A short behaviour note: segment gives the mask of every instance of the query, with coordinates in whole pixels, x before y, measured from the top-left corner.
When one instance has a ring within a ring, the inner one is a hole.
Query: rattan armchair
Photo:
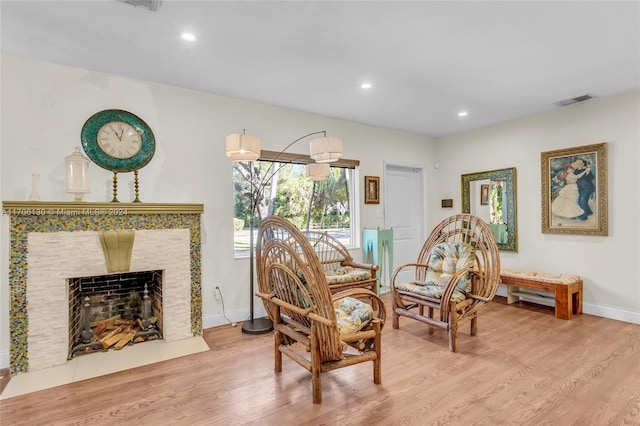
[[[468,214],[457,214],[444,220],[434,228],[422,247],[416,262],[399,266],[394,272],[391,281],[391,289],[393,300],[393,328],[398,329],[400,315],[448,330],[450,351],[458,352],[458,327],[465,321],[471,321],[471,336],[477,335],[477,321],[478,311],[494,297],[500,281],[500,256],[493,234],[487,224],[479,217]],[[400,280],[399,273],[407,270],[413,270],[414,279],[408,282]]]
[[[289,222],[278,216],[270,216],[262,221],[259,230],[256,248],[256,257],[259,291],[258,296],[262,298],[270,318],[274,324],[275,354],[275,372],[282,372],[282,354],[286,355],[311,373],[312,381],[313,404],[322,402],[321,373],[368,361],[373,362],[373,382],[381,384],[381,335],[386,313],[382,300],[369,289],[353,288],[331,295],[321,263],[306,237]],[[367,311],[366,318],[355,314]]]
[[[303,233],[313,248],[316,253],[325,273],[329,287],[332,293],[336,293],[347,289],[356,288],[367,288],[377,294],[378,292],[376,275],[379,268],[376,264],[365,264],[356,262],[343,244],[337,239],[325,232],[307,231]]]

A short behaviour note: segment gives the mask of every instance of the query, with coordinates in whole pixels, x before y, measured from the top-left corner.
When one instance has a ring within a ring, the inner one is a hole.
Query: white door
[[[385,164],[385,183],[382,187],[384,192],[385,220],[385,228],[392,228],[394,241],[393,254],[394,269],[405,263],[415,262],[424,241],[424,209],[423,172],[422,168]],[[413,280],[413,269],[400,274],[398,278],[402,280]],[[390,282],[390,278],[385,282]]]

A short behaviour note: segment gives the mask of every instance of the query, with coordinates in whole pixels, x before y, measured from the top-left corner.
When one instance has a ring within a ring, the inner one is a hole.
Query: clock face
[[[86,154],[95,164],[109,171],[128,172],[139,170],[150,162],[155,152],[155,139],[153,133],[147,124],[139,117],[129,112],[122,110],[103,110],[90,117],[85,123],[81,132],[82,145]]]
[[[121,121],[107,123],[98,130],[98,144],[104,153],[116,158],[123,159],[131,158],[136,155],[141,149],[141,137],[137,130],[130,125]]]

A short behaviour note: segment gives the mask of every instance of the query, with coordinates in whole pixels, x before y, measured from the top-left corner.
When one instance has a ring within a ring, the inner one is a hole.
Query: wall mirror
[[[488,223],[494,234],[498,247],[502,251],[517,252],[517,225],[516,202],[516,168],[511,168],[502,169],[466,174],[461,175],[462,203],[462,212],[476,215],[482,218]]]

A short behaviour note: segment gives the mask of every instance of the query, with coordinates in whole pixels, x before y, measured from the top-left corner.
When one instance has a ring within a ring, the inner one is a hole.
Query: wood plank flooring
[[[584,314],[567,321],[554,318],[553,309],[521,302],[510,306],[498,297],[480,313],[478,337],[470,337],[468,323],[461,328],[458,354],[449,353],[446,333],[406,318],[400,318],[400,330],[392,330],[390,316],[383,332],[382,385],[373,385],[373,365],[366,363],[322,374],[323,404],[311,404],[311,375],[285,357],[282,374],[273,373],[273,335],[245,336],[238,327],[224,326],[205,330],[204,337],[210,347],[210,351],[0,401],[0,425],[190,425],[493,425],[640,425],[640,326]],[[385,301],[390,312],[391,304],[387,296]]]

